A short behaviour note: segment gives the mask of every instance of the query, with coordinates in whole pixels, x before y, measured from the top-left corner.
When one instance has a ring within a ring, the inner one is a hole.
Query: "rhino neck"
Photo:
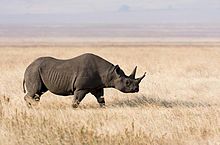
[[[113,74],[114,65],[110,66],[102,76],[103,76],[102,79],[103,84],[105,88],[114,88],[114,82],[115,76]]]

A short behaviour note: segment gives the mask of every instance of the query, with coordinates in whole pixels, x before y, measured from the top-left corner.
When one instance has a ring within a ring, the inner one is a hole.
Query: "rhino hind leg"
[[[48,90],[42,82],[37,83],[39,84],[35,83],[36,84],[28,87],[27,88],[27,93],[24,97],[24,101],[25,100],[28,107],[35,106],[37,105],[40,100],[41,95],[45,93]]]
[[[103,96],[104,94],[104,89],[102,88],[103,89],[99,89],[91,92],[91,94],[92,94],[96,97],[97,101],[102,109],[103,108],[105,107],[105,100]]]
[[[40,100],[41,95],[45,92],[41,92],[34,94],[35,95],[27,93],[24,97],[24,101],[25,100],[28,107],[36,106]]]

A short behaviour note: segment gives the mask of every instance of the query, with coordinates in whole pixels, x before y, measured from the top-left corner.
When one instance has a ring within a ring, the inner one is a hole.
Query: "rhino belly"
[[[68,95],[73,95],[74,90],[73,90],[71,78],[68,77],[64,75],[59,75],[59,74],[51,77],[47,77],[43,79],[44,81],[44,83],[48,90],[53,93],[59,95],[67,96]]]
[[[49,91],[57,95],[64,95],[62,96],[72,95],[73,94],[73,90],[69,89],[71,88],[67,86],[54,83],[46,83],[45,85]]]

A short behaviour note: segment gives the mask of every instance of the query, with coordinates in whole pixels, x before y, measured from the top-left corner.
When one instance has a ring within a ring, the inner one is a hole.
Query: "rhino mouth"
[[[134,89],[136,90],[131,91],[131,93],[135,93],[139,92],[139,89]]]
[[[133,91],[135,92],[139,92],[139,88],[138,88]]]
[[[120,90],[124,93],[135,93],[139,92],[139,88],[137,88],[135,89],[127,91],[129,90]]]
[[[132,93],[140,92],[139,91],[139,87],[135,87],[132,91]]]

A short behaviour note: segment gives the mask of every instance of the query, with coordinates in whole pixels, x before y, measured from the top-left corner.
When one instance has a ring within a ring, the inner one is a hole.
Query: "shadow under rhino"
[[[179,107],[185,107],[189,108],[200,107],[208,107],[215,106],[218,104],[213,104],[213,105],[208,103],[200,102],[195,102],[179,100],[167,100],[159,98],[157,98],[149,96],[135,96],[134,98],[130,99],[120,100],[116,102],[112,102],[112,105],[110,106],[117,107],[133,107],[150,106],[155,106],[168,108]]]

